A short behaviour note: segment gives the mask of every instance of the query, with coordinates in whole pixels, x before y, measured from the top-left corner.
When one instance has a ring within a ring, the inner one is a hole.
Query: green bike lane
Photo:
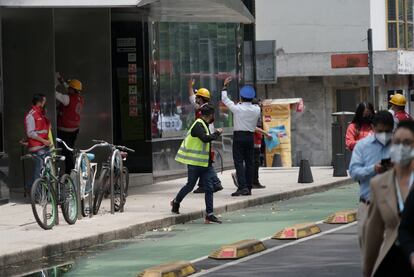
[[[261,239],[271,236],[282,228],[298,223],[320,221],[333,212],[340,210],[356,208],[358,196],[358,186],[354,184],[322,192],[250,208],[220,215],[223,221],[222,225],[205,225],[201,219],[187,223],[149,232],[129,240],[118,240],[81,251],[75,251],[54,259],[45,264],[45,268],[51,267],[56,263],[70,265],[60,268],[54,268],[48,271],[48,276],[134,276],[146,268],[163,263],[178,260],[193,260],[207,255],[222,245],[244,239],[251,238]],[[43,276],[39,272],[25,276]]]

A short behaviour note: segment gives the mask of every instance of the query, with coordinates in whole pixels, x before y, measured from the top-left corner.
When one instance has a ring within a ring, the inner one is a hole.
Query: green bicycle
[[[49,154],[43,159],[35,154],[28,154],[22,157],[25,158],[30,158],[41,159],[43,163],[43,168],[39,178],[34,181],[31,190],[31,204],[33,213],[36,220],[40,227],[46,230],[52,229],[54,225],[56,225],[58,218],[58,206],[60,206],[65,220],[70,225],[74,224],[77,220],[77,204],[76,189],[73,181],[69,175],[64,173],[59,179],[56,166],[57,161],[62,161],[66,157],[55,154],[56,150],[47,153]]]

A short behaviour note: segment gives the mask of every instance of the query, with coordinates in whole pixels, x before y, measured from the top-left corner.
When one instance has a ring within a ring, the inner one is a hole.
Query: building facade
[[[370,0],[363,1],[321,0],[310,1],[298,0],[286,1],[276,0],[256,0],[256,40],[276,40],[276,51],[277,83],[264,83],[259,86],[259,94],[265,98],[303,97],[305,105],[305,113],[296,115],[292,123],[293,151],[302,153],[302,157],[310,160],[312,165],[330,165],[332,161],[332,140],[331,127],[334,120],[332,113],[342,111],[354,112],[358,103],[369,100],[369,75],[367,59],[367,30],[371,27],[373,34],[374,66],[376,98],[375,107],[380,110],[388,108],[389,95],[397,92],[402,93],[411,99],[412,83],[412,74],[414,74],[413,9],[413,0],[386,0],[382,1]],[[411,100],[406,108],[411,111]]]
[[[47,111],[55,133],[56,127],[55,72],[62,72],[66,78],[77,78],[83,82],[85,102],[77,145],[80,149],[89,147],[94,139],[102,139],[135,149],[136,153],[129,155],[127,165],[131,172],[140,173],[133,183],[151,183],[156,176],[167,176],[185,171],[185,167],[175,163],[174,156],[187,129],[194,117],[194,112],[188,98],[187,82],[193,77],[196,81],[196,86],[209,88],[217,104],[222,79],[230,74],[236,80],[230,89],[230,94],[235,100],[238,96],[238,87],[243,84],[243,54],[244,26],[253,22],[254,18],[241,0],[207,1],[149,1],[145,0],[97,1],[49,1],[45,0],[23,1],[4,0],[0,4],[1,40],[1,57],[0,114],[1,118],[0,173],[0,199],[9,198],[9,191],[20,193],[31,174],[31,161],[21,162],[20,157],[25,151],[18,142],[24,137],[24,114],[29,110],[32,95],[39,91],[48,97]],[[231,146],[232,116],[217,109],[217,127],[225,128],[225,136],[216,146],[226,164],[231,160]],[[108,155],[106,150],[96,152],[98,162],[105,161]]]

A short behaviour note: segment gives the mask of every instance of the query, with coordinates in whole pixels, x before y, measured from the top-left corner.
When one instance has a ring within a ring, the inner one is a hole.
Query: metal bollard
[[[272,167],[280,167],[284,166],[282,164],[281,155],[279,154],[274,154],[272,163]]]
[[[298,183],[313,183],[313,178],[309,161],[307,160],[301,160],[300,165],[298,181]]]
[[[334,166],[333,177],[344,177],[348,176],[346,169],[346,166],[345,155],[339,153],[335,155],[334,160]]]

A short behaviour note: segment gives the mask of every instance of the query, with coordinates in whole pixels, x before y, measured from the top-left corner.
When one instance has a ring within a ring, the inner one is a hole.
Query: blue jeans
[[[36,179],[40,177],[41,169],[43,168],[44,164],[44,158],[49,154],[49,150],[48,148],[44,148],[32,153],[31,154],[36,157],[34,157],[33,174],[30,182],[28,183],[30,184],[28,188],[32,188],[31,187]]]
[[[181,203],[187,194],[191,192],[194,188],[198,179],[200,178],[200,180],[204,187],[205,193],[205,199],[206,211],[207,215],[213,214],[213,197],[214,185],[213,178],[215,175],[214,169],[210,163],[208,167],[188,165],[188,177],[187,184],[183,187],[181,189],[177,195],[175,199],[176,202]]]

